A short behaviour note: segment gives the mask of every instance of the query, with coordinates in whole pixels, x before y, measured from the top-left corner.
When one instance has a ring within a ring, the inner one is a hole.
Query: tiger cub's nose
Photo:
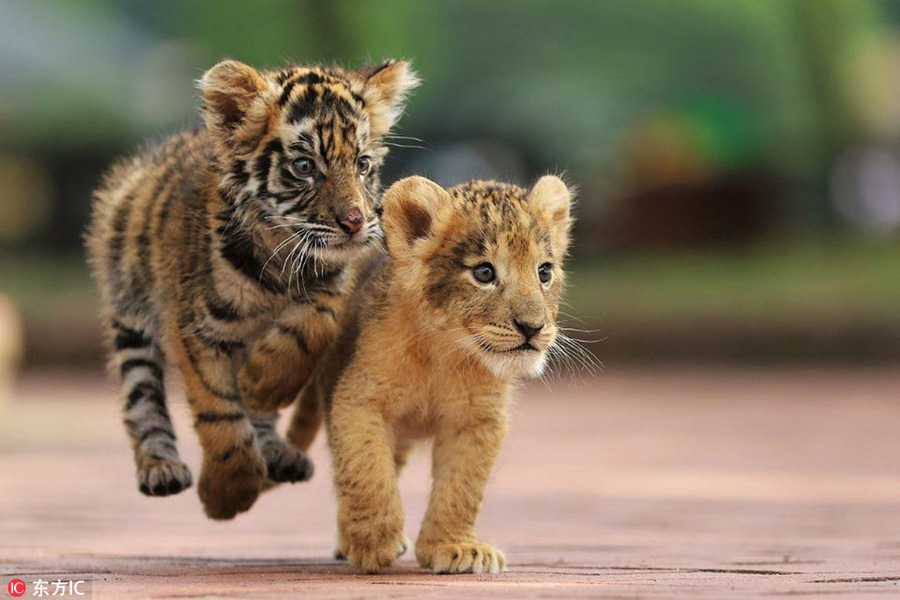
[[[344,211],[337,219],[338,224],[343,231],[348,234],[351,235],[360,230],[364,221],[363,215],[359,208],[354,207]]]

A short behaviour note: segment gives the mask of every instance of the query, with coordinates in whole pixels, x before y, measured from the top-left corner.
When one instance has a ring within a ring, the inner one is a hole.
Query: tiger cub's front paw
[[[429,569],[436,573],[502,573],[506,567],[506,559],[502,551],[486,544],[475,542],[419,542],[416,549],[417,558],[421,567]]]
[[[203,464],[198,487],[198,494],[208,517],[215,520],[226,520],[234,518],[237,514],[249,510],[257,499],[266,480],[266,464],[257,451],[236,454],[225,459],[214,459]]]
[[[268,414],[276,411],[291,404],[299,392],[303,382],[301,378],[293,375],[288,368],[276,374],[270,365],[262,365],[251,359],[239,372],[239,388],[240,394],[246,406],[252,410]]]

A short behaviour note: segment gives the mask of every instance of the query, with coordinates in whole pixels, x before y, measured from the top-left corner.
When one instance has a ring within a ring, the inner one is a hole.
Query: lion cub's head
[[[540,375],[557,334],[556,320],[564,276],[562,266],[569,242],[571,193],[561,179],[546,175],[530,190],[503,183],[475,181],[446,190],[422,177],[410,177],[395,184],[385,193],[383,223],[388,249],[394,266],[393,289],[412,301],[420,323],[478,360],[498,377]]]

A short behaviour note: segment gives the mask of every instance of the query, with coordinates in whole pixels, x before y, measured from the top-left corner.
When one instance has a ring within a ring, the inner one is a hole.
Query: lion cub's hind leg
[[[324,401],[319,383],[313,379],[301,392],[292,416],[287,435],[287,439],[290,445],[304,452],[309,450],[324,420]]]
[[[395,440],[394,455],[394,460],[396,476],[399,480],[402,471],[407,463],[413,447],[413,443],[406,440]],[[401,537],[397,557],[403,556],[413,545],[411,541],[405,533],[401,531]]]

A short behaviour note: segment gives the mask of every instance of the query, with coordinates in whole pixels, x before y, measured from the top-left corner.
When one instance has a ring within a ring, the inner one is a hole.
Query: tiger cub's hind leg
[[[192,485],[192,477],[189,469],[181,460],[175,444],[176,437],[171,422],[166,404],[163,378],[164,360],[162,353],[152,336],[139,328],[126,325],[119,321],[113,321],[113,363],[120,381],[120,391],[123,399],[124,421],[132,445],[137,472],[137,480],[139,491],[148,496],[165,496],[178,493]]]

